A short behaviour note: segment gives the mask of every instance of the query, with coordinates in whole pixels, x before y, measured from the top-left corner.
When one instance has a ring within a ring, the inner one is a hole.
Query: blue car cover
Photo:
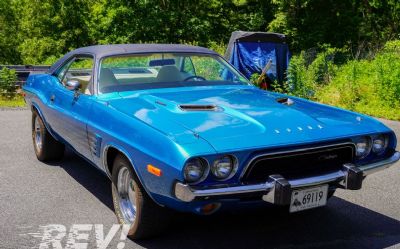
[[[267,72],[267,76],[272,80],[277,80],[280,84],[284,80],[286,71],[289,63],[290,54],[285,35],[276,33],[258,32],[254,32],[234,31],[231,36],[225,56],[225,58],[245,76],[249,79],[255,73],[261,74],[262,71],[270,59],[272,63],[270,68]]]

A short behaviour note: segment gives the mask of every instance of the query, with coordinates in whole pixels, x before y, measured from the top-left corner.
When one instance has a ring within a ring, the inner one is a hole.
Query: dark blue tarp
[[[235,66],[242,74],[248,78],[250,78],[252,74],[256,73],[260,74],[267,63],[271,60],[273,64],[267,73],[268,77],[272,80],[278,80],[278,82],[283,82],[290,58],[289,49],[284,36],[280,34],[256,32],[233,32],[228,49],[226,56],[229,62]]]

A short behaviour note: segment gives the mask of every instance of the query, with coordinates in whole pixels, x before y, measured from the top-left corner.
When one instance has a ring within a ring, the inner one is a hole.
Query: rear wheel
[[[163,231],[169,222],[171,215],[167,209],[160,206],[151,199],[144,190],[137,178],[128,160],[123,155],[118,155],[115,160],[113,165],[112,180],[112,191],[114,207],[116,215],[120,223],[129,225],[130,227],[128,235],[131,239],[143,239],[151,237]]]
[[[61,143],[53,138],[53,137],[48,131],[45,126],[43,121],[36,111],[32,111],[32,137],[34,149],[36,155],[39,160],[44,162],[56,160],[60,160],[63,157],[65,148],[64,144]]]

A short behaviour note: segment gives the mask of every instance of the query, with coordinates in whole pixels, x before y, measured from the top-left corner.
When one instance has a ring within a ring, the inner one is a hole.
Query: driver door
[[[80,55],[73,58],[60,69],[57,75],[58,83],[58,87],[55,88],[50,100],[50,104],[57,115],[53,118],[52,123],[53,129],[71,146],[79,153],[87,158],[87,159],[92,160],[92,155],[89,148],[87,129],[88,118],[90,114],[93,98],[90,91],[92,83],[93,69],[94,62],[93,57],[86,55]],[[71,89],[70,84],[71,82],[78,83],[79,87],[76,89]]]

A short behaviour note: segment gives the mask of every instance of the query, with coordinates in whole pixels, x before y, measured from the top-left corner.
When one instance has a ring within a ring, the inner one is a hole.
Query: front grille
[[[280,152],[263,155],[255,157],[255,159],[251,161],[242,178],[242,182],[247,183],[258,183],[265,182],[270,175],[279,174],[288,179],[293,179],[314,176],[319,174],[328,173],[342,169],[343,164],[353,162],[354,152],[354,145],[350,144],[326,146],[320,148],[312,148],[298,151]]]

